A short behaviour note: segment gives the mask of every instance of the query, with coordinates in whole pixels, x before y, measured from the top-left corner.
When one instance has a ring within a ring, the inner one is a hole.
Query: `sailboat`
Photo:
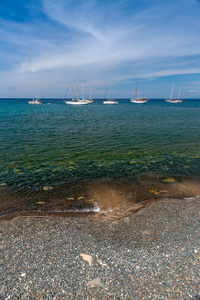
[[[78,98],[76,99],[73,98],[73,80],[72,83],[72,98],[71,100],[63,101],[67,104],[74,105],[87,105],[88,103],[88,102],[85,98],[84,100],[84,96],[82,99],[79,99],[79,87],[77,84],[78,94]]]
[[[103,100],[103,104],[112,104],[110,105],[114,104],[118,104],[118,101],[113,99],[110,99],[109,96],[109,88],[110,88],[108,85],[104,99],[108,93],[108,99],[104,101]]]
[[[39,100],[37,97],[36,98],[29,101],[28,102],[29,104],[38,105],[43,103],[40,101]]]
[[[131,102],[134,103],[141,103],[139,104],[144,103],[145,103],[150,100],[148,98],[147,100],[144,96],[144,90],[143,93],[143,97],[139,98],[137,98],[137,85],[136,83],[136,87],[135,98],[134,99],[130,99]]]
[[[184,100],[180,99],[180,93],[181,89],[179,89],[178,99],[177,97],[177,99],[173,99],[173,91],[174,87],[174,83],[173,81],[172,87],[170,99],[165,99],[166,102],[171,103],[182,103],[182,101]]]

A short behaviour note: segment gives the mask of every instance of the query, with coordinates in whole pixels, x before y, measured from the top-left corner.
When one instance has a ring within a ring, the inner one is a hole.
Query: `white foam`
[[[104,211],[96,204],[98,203],[94,203],[94,206],[91,208],[76,209],[62,210],[57,210],[47,211],[50,212],[78,212],[76,213],[85,212],[96,212],[101,213]]]

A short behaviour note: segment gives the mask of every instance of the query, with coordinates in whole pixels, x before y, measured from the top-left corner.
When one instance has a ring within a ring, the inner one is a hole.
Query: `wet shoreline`
[[[83,217],[106,218],[110,217],[115,219],[122,218],[143,208],[149,203],[163,199],[182,199],[192,197],[198,197],[200,194],[200,181],[195,179],[168,177],[156,181],[151,179],[142,180],[122,179],[84,181],[62,186],[42,186],[40,192],[33,195],[20,191],[17,192],[11,188],[5,185],[0,185],[0,195],[1,201],[0,216],[0,220],[7,219],[11,219],[17,216],[50,216],[73,217]]]

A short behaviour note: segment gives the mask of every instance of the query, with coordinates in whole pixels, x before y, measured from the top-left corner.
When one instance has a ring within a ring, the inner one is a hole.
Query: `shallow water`
[[[43,187],[50,187],[62,196],[63,191],[79,183],[98,181],[126,179],[132,182],[151,180],[151,182],[161,182],[164,178],[173,177],[176,181],[182,178],[198,180],[200,172],[200,100],[186,100],[181,104],[173,104],[167,103],[163,100],[151,100],[147,103],[141,105],[132,103],[128,100],[119,100],[119,105],[114,106],[104,105],[100,99],[87,106],[73,106],[67,105],[61,100],[42,99],[43,105],[29,105],[25,99],[0,99],[0,176],[1,192],[6,202],[15,203],[18,210],[22,201],[29,199],[29,203],[39,199],[46,193],[53,193],[52,189],[47,191]],[[6,210],[1,204],[2,215]]]

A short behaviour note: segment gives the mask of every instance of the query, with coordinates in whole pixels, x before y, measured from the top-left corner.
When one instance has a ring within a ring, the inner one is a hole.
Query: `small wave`
[[[183,199],[188,200],[192,200],[200,198],[200,195],[195,195],[197,196],[190,197],[186,197]]]
[[[102,213],[103,211],[96,203],[93,207],[87,208],[79,208],[81,209],[76,208],[67,210],[54,210],[50,212],[77,212],[79,213],[84,212],[88,213],[86,212],[95,212]]]

